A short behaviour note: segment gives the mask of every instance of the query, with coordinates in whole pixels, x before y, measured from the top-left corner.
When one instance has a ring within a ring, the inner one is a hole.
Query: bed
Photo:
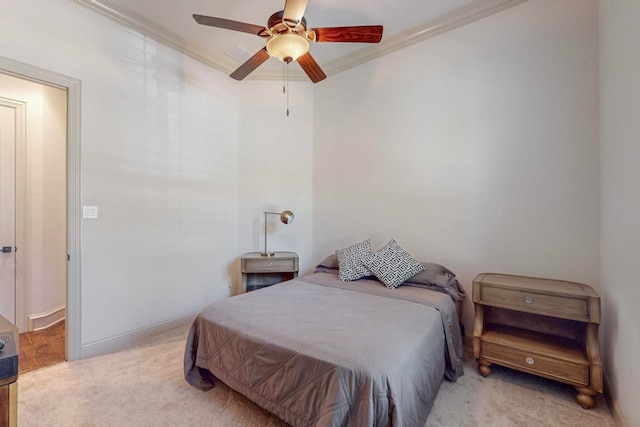
[[[184,362],[185,379],[192,385],[203,390],[211,389],[218,379],[290,424],[296,426],[424,426],[443,378],[454,381],[462,374],[463,347],[455,301],[465,297],[456,279],[451,287],[433,290],[418,283],[408,283],[391,290],[372,277],[348,282],[341,281],[337,270],[320,265],[314,273],[262,289],[216,302],[205,308],[194,321],[187,338]]]

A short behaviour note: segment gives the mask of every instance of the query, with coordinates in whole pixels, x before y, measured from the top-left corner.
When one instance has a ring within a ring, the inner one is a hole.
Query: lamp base
[[[261,255],[259,256],[264,257],[271,257],[275,256],[275,252],[263,252],[259,254]]]

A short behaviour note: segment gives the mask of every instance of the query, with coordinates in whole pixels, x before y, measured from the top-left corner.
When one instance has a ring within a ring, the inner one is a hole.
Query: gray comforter
[[[453,381],[462,373],[462,342],[454,303],[447,294],[406,286],[390,290],[374,279],[340,283],[336,274],[315,273],[297,279],[213,303],[202,311],[192,325],[186,345],[184,364],[185,379],[192,385],[205,390],[213,387],[216,378],[289,423],[298,426],[423,426],[444,376]]]

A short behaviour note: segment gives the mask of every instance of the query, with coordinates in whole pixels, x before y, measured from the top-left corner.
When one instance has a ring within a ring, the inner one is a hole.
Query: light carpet
[[[120,427],[183,426],[242,427],[287,426],[284,422],[222,384],[207,392],[203,392],[188,385],[183,377],[183,363],[184,345],[188,328],[184,327],[145,341],[133,348],[107,355],[68,363],[63,363],[20,375],[18,383],[18,427],[42,426],[87,427],[116,426]],[[575,401],[575,394],[572,387],[495,366],[489,378],[483,378],[476,372],[474,360],[465,363],[465,374],[455,384],[444,380],[427,422],[426,427],[490,427],[549,426],[614,427],[615,423],[603,397],[598,396],[596,407],[585,411]]]

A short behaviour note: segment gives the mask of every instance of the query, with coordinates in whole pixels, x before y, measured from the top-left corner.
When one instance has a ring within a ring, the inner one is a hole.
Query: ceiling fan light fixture
[[[277,58],[286,63],[292,62],[308,52],[309,48],[309,42],[303,37],[294,33],[286,33],[284,34],[276,35],[267,41],[266,48],[270,55]]]
[[[382,25],[368,25],[333,27],[308,28],[305,13],[309,0],[285,0],[284,9],[273,13],[269,18],[266,26],[262,26],[216,17],[194,14],[193,17],[198,24],[256,35],[266,40],[266,46],[262,48],[231,73],[229,77],[241,81],[271,57],[277,58],[286,64],[296,61],[312,82],[317,83],[324,80],[327,76],[309,51],[309,44],[317,42],[362,43],[379,43],[382,38],[383,29]],[[283,68],[284,73],[283,80],[288,83],[288,67]]]

